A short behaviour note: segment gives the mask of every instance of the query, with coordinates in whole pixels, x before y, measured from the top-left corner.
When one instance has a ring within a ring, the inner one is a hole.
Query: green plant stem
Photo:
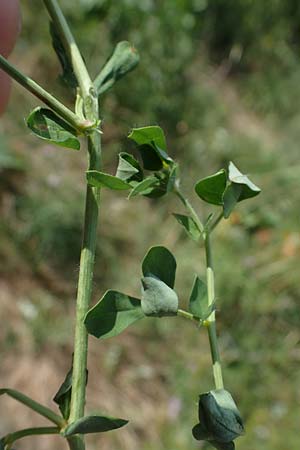
[[[62,417],[58,415],[50,409],[39,403],[35,401],[29,397],[18,391],[10,389],[0,389],[0,395],[6,394],[11,397],[35,411],[35,412],[48,419],[59,427],[61,428],[65,425],[65,421]]]
[[[20,439],[29,436],[38,435],[42,435],[59,434],[61,430],[57,427],[37,427],[35,428],[29,428],[23,429],[13,433],[11,433],[7,435],[3,438],[3,441],[5,445],[11,445],[16,441]]]
[[[86,377],[88,342],[88,335],[84,323],[84,319],[89,308],[91,299],[94,263],[96,247],[98,214],[98,207],[100,199],[100,190],[87,185],[85,207],[83,238],[81,253],[76,306],[76,313],[72,381],[72,391],[69,424],[84,416],[86,389]],[[77,45],[67,22],[56,0],[44,0],[45,5],[54,24],[62,40],[64,46],[69,55],[73,69],[79,85],[84,107],[84,112],[86,119],[92,122],[97,122],[99,118],[98,102],[95,89]],[[87,137],[89,156],[89,170],[99,170],[101,166],[101,135],[95,130]],[[83,450],[85,446],[83,437],[75,436],[67,439],[71,450]]]
[[[44,0],[44,3],[55,26],[62,40],[64,46],[69,55],[74,72],[81,90],[82,97],[85,99],[89,98],[92,89],[94,91],[94,86],[92,81],[90,77],[85,64],[75,40],[67,22],[63,14],[57,1],[55,0]]]
[[[209,229],[210,234],[217,226],[223,218],[224,217],[223,215],[223,211],[222,211],[213,222],[210,226]]]
[[[174,189],[174,193],[178,196],[181,201],[191,215],[198,227],[201,233],[205,232],[204,231],[204,227],[198,215],[191,204],[188,199],[184,197],[184,196],[180,190],[179,187],[176,186]]]
[[[213,373],[215,385],[216,389],[221,389],[224,387],[222,373],[220,354],[218,345],[218,341],[216,331],[215,311],[213,312],[205,322],[208,331],[213,367]],[[210,305],[214,302],[215,298],[214,276],[211,245],[210,242],[210,233],[206,232],[204,236],[206,258],[207,272],[207,283],[208,301],[208,305]]]
[[[178,309],[177,314],[177,315],[189,320],[196,322],[199,326],[199,318],[198,318],[192,314],[184,310]]]
[[[38,98],[64,119],[72,126],[81,133],[90,128],[94,125],[94,123],[86,120],[83,120],[73,112],[65,106],[58,100],[33,80],[29,77],[23,74],[14,66],[3,57],[0,54],[0,69],[2,69],[16,81],[26,89]]]

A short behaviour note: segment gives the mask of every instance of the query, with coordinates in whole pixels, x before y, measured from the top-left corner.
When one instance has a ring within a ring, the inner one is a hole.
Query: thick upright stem
[[[71,402],[69,422],[71,423],[81,418],[84,414],[86,390],[86,376],[88,345],[88,335],[84,323],[84,319],[90,305],[92,290],[93,273],[96,245],[98,214],[98,208],[100,192],[98,188],[87,186],[86,195],[84,224],[77,295],[73,362]],[[84,115],[88,121],[96,122],[99,118],[98,103],[94,87],[80,52],[66,20],[56,0],[44,0],[45,5],[69,55],[73,69],[79,85],[84,107]],[[88,137],[89,163],[89,170],[99,170],[101,165],[101,145],[100,134],[96,131],[92,131]],[[75,436],[67,441],[72,450],[83,450],[85,446],[83,437]]]
[[[215,313],[213,312],[207,320],[206,323],[209,339],[212,359],[213,367],[213,372],[215,384],[216,389],[221,389],[224,387],[222,373],[221,362],[216,331]],[[210,240],[210,234],[207,232],[204,237],[206,257],[207,273],[208,304],[210,305],[214,302],[215,298],[214,277],[212,254]]]

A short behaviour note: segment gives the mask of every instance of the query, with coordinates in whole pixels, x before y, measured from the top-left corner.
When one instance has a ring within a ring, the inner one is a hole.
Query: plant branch
[[[5,446],[9,446],[11,445],[16,441],[20,439],[29,436],[38,435],[42,435],[59,434],[61,430],[57,427],[36,427],[34,428],[29,428],[23,429],[13,433],[11,433],[7,435],[3,438],[3,442]]]
[[[81,90],[82,97],[86,100],[94,89],[93,81],[92,82],[83,59],[75,40],[73,35],[57,1],[55,0],[44,0],[44,3],[52,20],[54,25],[58,32],[61,38],[64,45],[65,49],[69,55],[74,72]]]
[[[224,387],[222,373],[220,354],[218,345],[218,341],[216,331],[215,312],[213,312],[205,322],[208,332],[211,353],[213,366],[213,372],[215,384],[216,389],[221,389]],[[214,302],[215,298],[214,275],[213,267],[212,254],[210,240],[210,235],[207,231],[204,236],[205,246],[206,259],[207,271],[207,283],[208,301],[208,305],[210,305]]]
[[[192,314],[184,310],[178,308],[177,315],[189,320],[196,322],[199,326],[199,324],[200,323],[199,318],[198,318]]]
[[[48,106],[54,111],[61,117],[67,121],[70,125],[81,133],[90,128],[95,124],[89,121],[83,120],[43,88],[31,78],[21,73],[18,69],[2,56],[0,54],[0,69],[4,70],[5,72],[21,85]]]
[[[0,389],[0,395],[6,394],[35,411],[35,412],[48,419],[59,427],[63,427],[65,424],[65,420],[50,409],[39,403],[27,396],[22,393],[12,389],[4,389]]]

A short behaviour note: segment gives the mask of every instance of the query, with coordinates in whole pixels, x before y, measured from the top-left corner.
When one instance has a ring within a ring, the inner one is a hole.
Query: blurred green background
[[[165,129],[170,154],[180,163],[183,189],[203,218],[210,210],[193,194],[193,185],[200,178],[216,171],[231,160],[263,190],[260,196],[241,205],[229,220],[222,222],[216,231],[213,244],[215,257],[218,310],[217,316],[226,388],[232,392],[244,417],[247,433],[235,443],[238,450],[298,450],[300,414],[300,292],[299,275],[300,253],[300,163],[299,150],[300,128],[300,3],[295,0],[118,0],[79,0],[75,2],[64,0],[62,4],[92,74],[96,75],[118,41],[130,40],[140,52],[141,60],[137,69],[117,84],[102,100],[104,166],[106,171],[115,171],[118,152],[132,148],[126,137],[131,127],[158,124]],[[20,389],[49,404],[71,363],[74,307],[82,226],[86,154],[53,147],[35,139],[26,129],[24,119],[38,102],[20,87],[15,86],[8,111],[0,120],[0,310],[2,321],[0,329],[1,385]],[[87,409],[127,418],[131,423],[122,430],[89,438],[89,449],[160,450],[208,449],[207,444],[195,442],[190,430],[197,421],[198,394],[213,387],[208,341],[204,330],[199,331],[181,319],[143,320],[116,339],[100,342],[91,338]],[[103,190],[94,286],[94,302],[110,287],[134,295],[139,295],[140,262],[150,245],[165,245],[175,254],[178,264],[177,288],[183,306],[188,298],[195,272],[205,276],[204,253],[190,242],[170,214],[183,211],[176,199],[169,197],[155,201],[144,198],[127,201],[125,195]],[[23,29],[12,59],[17,66],[72,106],[73,97],[59,78],[60,69],[49,39],[48,18],[39,0],[22,1]],[[0,434],[44,422],[10,400],[1,399]],[[46,437],[22,440],[15,448],[49,450],[66,446],[59,438]]]

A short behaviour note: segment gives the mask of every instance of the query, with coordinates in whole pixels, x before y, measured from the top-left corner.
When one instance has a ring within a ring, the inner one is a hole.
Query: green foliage
[[[72,388],[72,372],[73,368],[71,367],[66,376],[65,379],[59,389],[52,400],[58,405],[64,419],[68,420],[70,413],[71,394]]]
[[[119,162],[116,174],[116,176],[124,181],[130,182],[131,181],[135,181],[139,182],[143,180],[143,172],[140,166],[138,161],[130,154],[122,151],[119,155]]]
[[[206,284],[196,275],[194,282],[192,290],[189,301],[189,310],[193,315],[197,317],[202,321],[206,320],[210,315],[214,311],[215,307],[214,303],[208,306],[207,288]]]
[[[128,190],[131,186],[126,182],[116,176],[94,170],[91,170],[86,173],[88,184],[95,187],[105,187],[114,190]]]
[[[169,316],[173,316],[177,314],[178,308],[178,298],[176,292],[172,289],[165,283],[159,279],[151,276],[142,278],[142,289],[141,306],[143,313],[147,316],[160,317]]]
[[[112,417],[104,416],[92,415],[94,416],[86,416],[68,425],[64,431],[64,435],[66,437],[78,434],[85,434],[94,433],[105,432],[117,429],[124,426],[129,422],[126,420]]]
[[[95,85],[99,94],[102,94],[110,88],[111,88],[116,81],[124,76],[129,72],[133,70],[137,65],[139,61],[139,55],[136,49],[127,41],[122,42],[118,43],[113,53],[95,80]]]
[[[147,253],[143,260],[142,265],[142,270],[144,277],[155,277],[163,282],[167,285],[172,289],[174,286],[175,280],[176,266],[176,261],[174,257],[170,251],[164,247],[160,246],[155,246],[150,249]]]
[[[196,440],[207,440],[218,449],[225,450],[232,448],[234,449],[233,440],[240,436],[244,433],[244,428],[241,416],[231,395],[229,392],[223,389],[219,389],[203,394],[201,394],[199,400],[199,417],[200,423],[193,428],[193,434]]]
[[[185,230],[192,240],[198,242],[201,236],[201,233],[198,226],[193,218],[186,215],[179,214],[175,213],[173,213],[173,215],[176,219],[179,224],[183,226]]]
[[[209,203],[216,205],[223,205],[223,195],[226,187],[227,179],[226,173],[224,169],[213,175],[207,177],[199,181],[195,186],[195,190],[199,197],[203,200]]]
[[[88,332],[98,338],[107,338],[115,336],[119,334],[129,326],[138,320],[143,318],[144,314],[141,308],[141,303],[139,299],[134,298],[113,290],[108,290],[99,301],[87,314],[84,322]]]
[[[228,168],[228,175],[223,169],[215,174],[198,181],[195,187],[195,191],[200,198],[206,202],[211,204],[222,205],[224,218],[228,218],[238,202],[254,197],[260,193],[260,188],[250,181],[248,177],[242,174],[231,161]]]
[[[59,117],[51,110],[44,108],[36,107],[28,117],[26,122],[31,131],[38,137],[56,145],[76,150],[80,150],[80,143],[76,136],[76,131],[68,124]]]
[[[154,188],[159,185],[159,181],[156,177],[152,176],[149,176],[143,180],[134,184],[133,186],[134,186],[130,193],[128,197],[129,199],[135,196],[140,195],[151,195],[151,193],[153,193]]]

